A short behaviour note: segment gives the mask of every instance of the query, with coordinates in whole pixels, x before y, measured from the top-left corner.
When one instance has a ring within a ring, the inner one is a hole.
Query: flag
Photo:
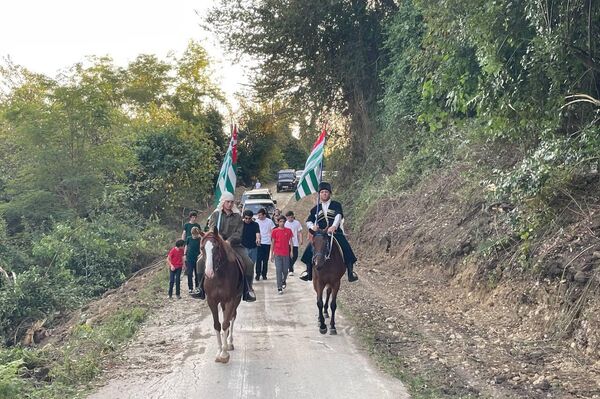
[[[306,196],[312,193],[316,193],[321,179],[321,173],[324,150],[326,131],[324,128],[313,146],[312,150],[305,164],[303,173],[297,185],[295,194],[295,198],[297,201]]]
[[[215,205],[218,205],[223,192],[229,192],[233,194],[235,193],[236,181],[237,148],[237,127],[234,125],[231,139],[220,170],[215,189]]]

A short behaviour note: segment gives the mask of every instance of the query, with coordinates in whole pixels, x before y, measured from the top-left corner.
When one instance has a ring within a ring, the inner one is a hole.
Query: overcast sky
[[[140,54],[155,54],[163,60],[171,50],[179,57],[191,39],[198,41],[206,48],[213,60],[214,77],[229,99],[247,83],[245,73],[239,65],[232,65],[232,60],[225,56],[214,38],[200,27],[201,17],[212,4],[213,0],[171,0],[167,1],[149,0],[36,0],[11,0],[2,2],[0,6],[0,57],[10,56],[13,62],[34,71],[54,77],[57,71],[84,60],[87,55],[110,55],[118,66],[125,66]]]

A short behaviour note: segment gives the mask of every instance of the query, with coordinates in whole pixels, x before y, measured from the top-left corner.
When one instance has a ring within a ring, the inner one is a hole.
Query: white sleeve
[[[342,215],[338,213],[335,217],[334,222],[331,224],[337,229],[339,226],[341,221]]]
[[[306,225],[309,230],[311,230],[314,225],[314,223],[310,221],[306,222]]]

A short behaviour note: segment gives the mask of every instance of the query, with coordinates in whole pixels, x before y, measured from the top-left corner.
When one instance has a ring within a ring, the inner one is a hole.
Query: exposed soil
[[[600,335],[600,303],[598,271],[600,243],[596,235],[600,226],[600,211],[589,204],[585,209],[585,217],[573,217],[531,247],[531,263],[539,266],[535,273],[523,273],[516,258],[515,243],[509,244],[484,259],[480,248],[485,239],[502,233],[502,218],[508,206],[487,204],[483,199],[465,195],[460,168],[430,177],[412,194],[379,204],[371,210],[369,222],[348,235],[359,258],[356,268],[361,281],[350,284],[345,281],[339,295],[343,311],[351,316],[362,331],[373,334],[373,351],[381,359],[394,359],[395,375],[402,375],[415,396],[446,397],[543,398],[600,398],[600,357],[598,351]],[[53,339],[62,336],[76,323],[94,323],[123,306],[130,306],[139,300],[137,293],[158,269],[150,268],[73,316],[70,322],[53,332]],[[305,200],[293,208],[302,222],[310,203]],[[156,302],[157,308],[166,304],[165,300]],[[157,339],[155,345],[170,345]],[[146,368],[152,359],[143,358]]]
[[[531,244],[528,261],[534,270],[524,274],[517,249],[521,243],[511,238],[501,249],[495,248],[484,258],[480,249],[486,239],[503,235],[503,217],[511,210],[508,204],[487,204],[483,199],[470,197],[464,188],[460,167],[431,177],[413,193],[375,206],[371,211],[368,222],[355,231],[350,238],[360,258],[356,268],[361,282],[345,287],[341,294],[346,310],[354,314],[356,322],[364,329],[375,333],[374,351],[381,356],[401,360],[398,373],[414,377],[413,392],[450,397],[600,398],[599,316],[600,304],[599,285],[600,241],[597,236],[600,224],[600,207],[569,205],[579,212],[570,218],[567,205],[562,224]]]

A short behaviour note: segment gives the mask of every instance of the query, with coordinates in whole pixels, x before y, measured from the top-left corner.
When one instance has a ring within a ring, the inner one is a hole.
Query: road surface
[[[337,308],[336,321],[338,335],[320,334],[318,330],[316,300],[312,285],[298,279],[298,274],[288,277],[288,283],[283,295],[278,295],[274,275],[274,265],[270,262],[268,279],[253,283],[258,299],[255,303],[241,303],[235,324],[234,337],[235,350],[230,352],[229,364],[215,363],[217,344],[210,312],[205,302],[184,295],[181,300],[171,300],[160,313],[143,327],[135,341],[123,353],[125,364],[107,372],[106,383],[90,399],[146,398],[228,398],[344,398],[389,398],[400,399],[409,397],[400,381],[380,372],[357,343],[355,332],[349,322]],[[278,206],[285,210],[290,194],[278,194]],[[342,289],[350,289],[349,283],[343,282]],[[296,264],[296,271],[305,269]]]

